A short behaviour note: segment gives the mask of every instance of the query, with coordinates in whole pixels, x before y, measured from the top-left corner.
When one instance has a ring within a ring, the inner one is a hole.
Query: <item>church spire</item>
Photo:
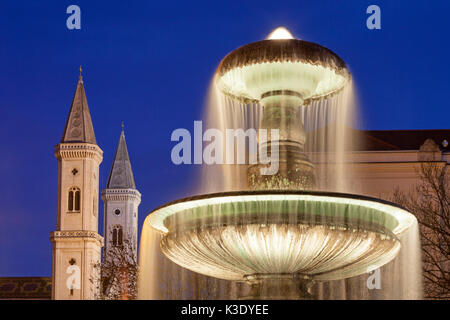
[[[80,142],[85,143],[97,144],[86,97],[85,91],[81,74],[82,70],[80,65],[80,74],[71,107],[66,123],[63,135],[60,143]]]
[[[101,262],[101,249],[104,243],[103,238],[98,233],[98,209],[99,167],[103,157],[103,152],[96,142],[82,80],[80,75],[62,138],[60,143],[55,146],[55,155],[58,160],[58,193],[56,230],[51,233],[53,263],[52,264],[52,298],[57,300],[88,299],[96,299],[100,289],[92,279],[100,279],[100,271],[92,267]]]
[[[126,142],[125,140],[124,127],[122,122],[122,128],[114,160],[106,188],[111,189],[115,189],[120,188],[125,189],[127,188],[132,189],[136,189],[135,183],[128,152]]]

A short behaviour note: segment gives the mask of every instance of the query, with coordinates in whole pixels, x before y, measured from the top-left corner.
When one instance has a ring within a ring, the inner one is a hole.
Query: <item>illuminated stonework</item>
[[[52,299],[60,300],[79,299],[94,299],[98,288],[91,281],[97,271],[91,267],[100,261],[103,239],[98,233],[98,202],[99,166],[103,158],[103,152],[96,142],[82,79],[80,75],[61,142],[55,146],[55,155],[58,160],[58,188],[57,221],[56,230],[50,234],[53,249],[52,282]],[[76,265],[80,270],[80,287],[68,288],[67,282],[72,273],[67,273],[71,259],[78,261]],[[69,190],[78,190],[78,204],[71,208],[73,195]]]

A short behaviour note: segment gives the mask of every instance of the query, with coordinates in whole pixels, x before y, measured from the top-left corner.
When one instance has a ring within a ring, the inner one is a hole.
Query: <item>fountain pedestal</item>
[[[241,300],[312,300],[313,298],[310,292],[310,289],[313,284],[313,281],[307,277],[301,277],[294,274],[255,274],[257,275],[245,276],[247,282],[251,287],[249,294],[238,298]]]

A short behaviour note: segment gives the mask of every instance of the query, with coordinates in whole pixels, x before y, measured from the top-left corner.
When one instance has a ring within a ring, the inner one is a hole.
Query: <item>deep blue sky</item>
[[[109,1],[17,1],[7,0],[0,3],[0,135],[2,143],[0,161],[0,276],[49,276],[51,272],[51,244],[48,239],[56,223],[57,162],[52,149],[60,140],[77,81],[79,64],[83,65],[84,81],[98,144],[104,151],[100,182],[101,188],[105,186],[119,136],[121,120],[125,122],[127,142],[138,188],[143,195],[139,213],[140,226],[149,211],[166,202],[189,194],[196,182],[196,168],[192,166],[174,166],[170,160],[170,133],[177,128],[192,128],[194,120],[200,119],[210,79],[221,58],[238,46],[262,39],[275,27],[283,24],[299,38],[325,45],[340,55],[349,65],[356,83],[365,129],[449,129],[450,52],[448,15],[450,11],[449,1],[261,1]],[[381,6],[382,30],[371,31],[366,28],[366,9],[371,3]],[[81,30],[70,31],[66,27],[66,7],[71,4],[80,5],[82,18]]]

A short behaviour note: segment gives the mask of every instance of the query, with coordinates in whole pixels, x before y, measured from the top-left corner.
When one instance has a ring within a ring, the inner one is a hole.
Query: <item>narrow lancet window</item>
[[[81,192],[79,188],[74,187],[69,190],[68,199],[68,211],[71,212],[78,212],[80,211],[81,197]]]
[[[115,228],[113,229],[112,238],[113,246],[117,246],[117,228]]]
[[[68,202],[68,211],[73,211],[73,206],[74,194],[72,190],[69,191]]]
[[[75,193],[75,211],[80,211],[80,190],[77,190]]]
[[[122,226],[118,225],[119,226],[115,226],[112,231],[112,242],[113,246],[122,246],[123,244],[123,230]]]
[[[122,246],[123,242],[123,232],[122,228],[119,228],[118,233],[118,245],[121,246]]]

